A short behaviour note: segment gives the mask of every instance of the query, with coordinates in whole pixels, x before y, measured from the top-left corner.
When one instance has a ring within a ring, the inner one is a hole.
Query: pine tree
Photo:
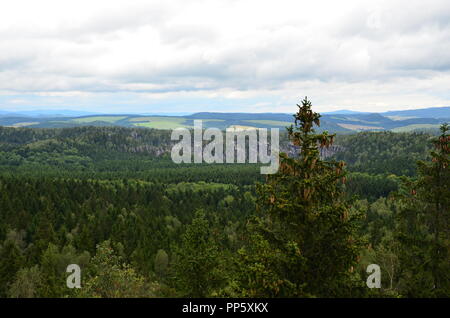
[[[20,249],[14,241],[9,239],[6,239],[0,248],[0,297],[5,297],[10,285],[14,280],[16,274],[24,264],[24,258]]]
[[[269,175],[266,183],[258,187],[260,217],[256,219],[258,235],[251,235],[258,240],[249,243],[255,247],[246,249],[250,251],[258,246],[260,255],[257,259],[248,256],[249,252],[241,251],[252,264],[243,260],[242,267],[247,271],[246,275],[249,279],[242,281],[245,294],[262,296],[258,287],[268,296],[292,296],[296,297],[309,296],[349,296],[353,291],[352,271],[358,259],[359,243],[355,233],[357,215],[351,215],[349,208],[350,204],[345,198],[342,185],[345,180],[344,162],[323,161],[320,156],[320,149],[332,145],[334,136],[326,132],[316,133],[313,127],[320,124],[320,115],[312,111],[310,101],[305,98],[294,116],[296,124],[288,128],[288,134],[291,142],[300,148],[299,157],[290,157],[284,153],[280,154],[280,168],[277,174]],[[263,274],[276,272],[272,279]],[[261,255],[266,255],[262,260]]]
[[[138,273],[128,264],[124,263],[120,253],[116,250],[120,248],[116,246],[116,249],[112,248],[110,241],[105,241],[97,245],[97,253],[92,259],[84,281],[81,288],[77,290],[78,296],[83,297],[121,298],[128,297],[134,298],[139,297],[153,297],[153,290],[143,277]]]
[[[211,230],[211,225],[205,215],[204,211],[198,210],[192,222],[187,228],[183,236],[181,245],[177,247],[175,255],[175,261],[173,265],[173,278],[176,290],[184,297],[209,297],[220,280],[219,269],[219,248]]]
[[[399,240],[403,247],[400,255],[403,273],[403,286],[405,295],[414,297],[447,296],[450,292],[450,182],[450,141],[449,126],[445,124],[440,127],[441,135],[432,141],[436,150],[431,151],[431,162],[418,161],[418,168],[419,177],[417,181],[406,181],[404,185],[408,194],[403,197],[404,206],[399,216]]]
[[[39,297],[39,291],[43,283],[42,274],[40,270],[38,264],[30,268],[24,268],[20,269],[17,273],[14,281],[11,285],[8,292],[8,297],[15,298],[30,298]]]
[[[158,277],[158,278],[162,279],[166,276],[168,267],[169,259],[168,254],[163,249],[159,249],[155,257],[154,266],[155,272]]]

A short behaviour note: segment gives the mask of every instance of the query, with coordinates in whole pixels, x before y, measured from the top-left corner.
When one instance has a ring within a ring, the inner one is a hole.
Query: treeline
[[[38,165],[47,169],[87,171],[92,172],[108,171],[129,173],[136,169],[140,173],[156,165],[162,168],[179,167],[171,163],[170,156],[170,151],[172,144],[169,131],[139,128],[107,127],[85,127],[54,129],[12,128],[0,127],[0,167],[18,167],[18,170],[34,170]],[[412,176],[416,174],[416,161],[429,159],[432,135],[423,133],[363,132],[358,134],[344,135],[337,135],[335,142],[336,148],[330,153],[333,159],[345,161],[350,171],[372,174],[390,174]],[[289,145],[287,135],[281,134],[281,150],[295,156],[297,154]]]
[[[162,130],[114,127],[86,127],[55,129],[10,128],[0,127],[0,174],[7,175],[44,177],[94,179],[137,179],[151,182],[170,183],[207,181],[205,182],[232,183],[238,185],[251,185],[257,182],[263,182],[264,178],[259,174],[259,165],[247,164],[231,165],[188,164],[176,165],[170,158],[170,132]],[[398,188],[398,175],[416,176],[416,161],[429,159],[430,142],[432,135],[417,133],[370,133],[366,132],[352,135],[337,135],[334,146],[324,151],[334,159],[344,161],[351,173],[348,178],[347,191],[350,195],[355,194],[372,201]],[[281,148],[292,156],[299,155],[288,144],[287,134],[281,134]]]
[[[336,139],[336,144],[340,145],[341,149],[332,157],[335,159],[345,161],[350,171],[367,173],[372,174],[390,174],[411,176],[415,176],[417,171],[416,162],[419,160],[425,160],[430,158],[429,152],[432,148],[431,140],[436,136],[425,133],[416,132],[410,133],[378,132],[362,132],[362,133],[347,135],[338,135]]]

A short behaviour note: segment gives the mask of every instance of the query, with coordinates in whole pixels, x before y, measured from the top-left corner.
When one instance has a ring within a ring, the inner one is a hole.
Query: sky
[[[323,112],[341,109],[376,112],[431,107],[450,106],[450,0],[366,1],[210,0],[119,1],[3,0],[0,11],[0,111],[22,111],[40,109],[67,109],[107,113],[156,113],[213,111],[226,112],[294,112],[299,101],[306,95],[312,101],[314,110]]]

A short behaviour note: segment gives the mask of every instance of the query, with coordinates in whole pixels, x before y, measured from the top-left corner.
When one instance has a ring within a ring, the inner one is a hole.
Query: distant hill
[[[293,118],[293,114],[281,113],[232,113],[210,112],[202,112],[196,113],[188,116],[184,116],[187,118],[204,119],[211,119],[232,120],[271,120],[286,121],[290,122]]]
[[[335,111],[329,112],[324,112],[321,114],[326,114],[330,115],[337,114],[345,115],[354,114],[360,114],[365,113],[367,112],[363,112],[348,110],[339,110]]]
[[[78,113],[75,111],[49,111],[46,116],[40,111],[20,113],[10,113],[3,110],[0,114],[0,125],[14,127],[29,127],[52,128],[87,126],[111,126],[134,127],[161,129],[174,129],[180,127],[191,128],[194,124],[194,120],[202,120],[204,128],[213,127],[224,129],[231,126],[269,128],[284,128],[293,124],[293,114],[279,113],[236,113],[202,112],[181,116],[167,115],[99,114],[77,115],[73,116],[64,114]],[[345,110],[322,114],[320,127],[316,127],[319,132],[325,130],[335,133],[349,133],[359,131],[396,131],[437,130],[440,124],[444,122],[450,122],[450,107],[440,107],[416,110],[396,111],[381,113],[356,112]],[[418,116],[422,114],[427,116]]]
[[[15,116],[38,117],[71,117],[91,115],[96,115],[100,113],[72,110],[33,110],[31,111],[0,111],[0,116]]]
[[[398,116],[411,117],[434,118],[450,118],[450,107],[434,107],[432,108],[416,109],[412,110],[390,111],[382,113],[380,113],[384,116]]]

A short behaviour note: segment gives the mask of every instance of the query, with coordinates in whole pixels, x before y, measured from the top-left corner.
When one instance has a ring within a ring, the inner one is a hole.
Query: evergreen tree
[[[417,181],[406,181],[404,185],[408,194],[403,197],[404,207],[400,213],[399,228],[399,240],[402,245],[401,261],[402,267],[404,293],[408,296],[422,296],[426,297],[435,296],[439,297],[448,296],[450,292],[450,186],[450,141],[449,126],[445,123],[441,128],[441,135],[432,141],[436,150],[431,151],[431,162],[418,161],[418,168],[419,177]]]
[[[189,297],[209,297],[220,280],[219,269],[219,250],[211,229],[211,226],[205,215],[204,211],[198,210],[192,222],[187,228],[183,236],[181,245],[176,249],[175,258],[175,262],[173,268],[173,278],[176,288],[182,296]]]
[[[155,271],[156,275],[160,278],[164,278],[167,272],[169,260],[168,255],[163,249],[159,249],[155,257],[155,265],[154,263]]]
[[[154,296],[153,291],[142,276],[137,273],[130,265],[123,262],[123,259],[115,249],[111,245],[108,240],[97,245],[97,253],[92,259],[88,273],[85,277],[85,282],[82,281],[82,288],[78,290],[79,297],[93,297],[114,298],[133,297],[131,298],[142,297],[149,297]]]
[[[30,298],[39,297],[39,291],[42,287],[43,282],[42,275],[38,265],[36,265],[30,268],[23,268],[17,272],[16,277],[14,281],[11,285],[8,292],[8,296],[12,298]]]
[[[313,127],[320,124],[320,115],[312,111],[310,101],[305,98],[294,116],[296,123],[287,129],[291,142],[300,148],[299,157],[289,157],[285,153],[280,154],[280,169],[277,173],[268,177],[266,184],[259,186],[259,208],[261,215],[257,220],[255,228],[260,235],[251,235],[257,242],[250,240],[250,244],[259,247],[255,252],[260,254],[258,262],[247,254],[255,247],[247,248],[248,252],[240,251],[252,262],[243,261],[243,267],[247,274],[241,277],[249,277],[242,282],[245,291],[254,290],[249,294],[262,295],[268,292],[266,288],[272,286],[267,296],[285,296],[289,297],[314,296],[350,296],[353,291],[355,276],[352,272],[359,253],[359,241],[355,234],[357,215],[352,215],[349,210],[350,204],[345,198],[342,184],[345,180],[344,162],[325,161],[320,158],[320,148],[331,146],[334,136],[324,132],[317,135]],[[266,290],[264,293],[257,292],[258,287]],[[277,275],[263,275],[275,271]],[[264,259],[272,260],[267,263]]]
[[[6,297],[9,286],[14,280],[16,274],[24,264],[24,258],[20,249],[14,241],[9,239],[6,239],[0,248],[0,297]]]

